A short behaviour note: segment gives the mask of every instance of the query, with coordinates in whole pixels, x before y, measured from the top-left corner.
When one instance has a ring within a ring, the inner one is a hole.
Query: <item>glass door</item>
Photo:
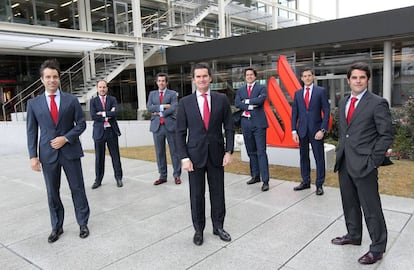
[[[328,91],[329,95],[330,105],[331,109],[333,109],[338,106],[338,103],[341,98],[350,93],[350,88],[347,82],[347,75],[345,74],[326,74],[328,75],[320,76],[316,76],[316,85],[324,87]]]
[[[122,34],[129,35],[128,13],[128,7],[127,3],[116,1],[114,1],[114,7],[115,21],[114,19],[115,25],[115,33],[118,34]]]

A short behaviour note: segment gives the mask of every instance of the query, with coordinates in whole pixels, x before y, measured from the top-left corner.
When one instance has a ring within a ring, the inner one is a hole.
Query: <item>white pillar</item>
[[[226,36],[226,30],[225,11],[225,0],[218,0],[218,14],[219,32],[219,37],[221,38],[225,38]]]
[[[135,39],[136,37],[136,42],[134,46],[134,50],[136,67],[136,73],[137,95],[138,100],[137,117],[138,119],[142,119],[142,112],[146,110],[146,103],[145,80],[144,64],[143,55],[143,45],[140,39],[142,36],[141,21],[140,0],[131,1],[132,6],[133,30]]]
[[[392,45],[391,41],[385,41],[383,51],[384,51],[383,66],[383,96],[389,103],[391,106],[391,97],[392,77]]]
[[[274,3],[272,6],[272,29],[278,29],[278,8]]]

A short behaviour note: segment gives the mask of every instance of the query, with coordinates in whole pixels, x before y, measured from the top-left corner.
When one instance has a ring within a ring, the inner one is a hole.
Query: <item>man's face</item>
[[[57,90],[60,84],[60,78],[57,70],[48,68],[45,68],[43,71],[43,75],[41,78],[41,80],[44,86],[46,91],[49,93],[55,93]]]
[[[167,77],[159,76],[156,81],[157,87],[158,85],[159,90],[164,90],[166,88],[167,84],[167,82],[166,78]]]
[[[194,70],[194,74],[193,81],[196,86],[197,90],[204,93],[208,91],[210,83],[212,79],[209,74],[208,71],[208,69],[204,68],[200,69],[196,69]]]
[[[252,84],[254,81],[255,83],[256,77],[254,73],[254,71],[250,70],[247,70],[245,74],[245,78],[247,83],[250,84]]]
[[[353,95],[356,96],[364,91],[368,86],[368,81],[369,81],[365,71],[356,69],[351,72],[351,75],[348,81],[350,87]]]
[[[314,76],[311,71],[304,71],[302,74],[301,79],[305,86],[309,86],[313,83],[314,79]]]
[[[99,81],[97,85],[97,91],[100,96],[105,96],[107,94],[108,90],[107,83],[103,81]]]

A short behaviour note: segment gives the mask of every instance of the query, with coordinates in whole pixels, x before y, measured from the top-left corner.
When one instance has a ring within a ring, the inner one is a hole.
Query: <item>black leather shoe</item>
[[[60,235],[62,235],[64,231],[63,232],[63,228],[59,228],[56,230],[52,230],[52,231],[48,238],[48,242],[51,243],[52,243],[58,240]]]
[[[355,245],[361,245],[361,241],[356,241],[349,238],[348,238],[347,235],[340,237],[337,237],[331,240],[331,243],[337,245],[346,245],[350,244]]]
[[[306,189],[309,189],[310,188],[310,184],[306,184],[303,182],[301,182],[298,186],[294,187],[294,191],[298,191]]]
[[[92,184],[92,189],[95,189],[101,186],[101,184],[96,182],[94,182],[93,186]]]
[[[377,261],[382,259],[383,255],[383,253],[379,252],[373,252],[369,251],[360,258],[358,260],[359,263],[362,264],[373,264],[377,262]]]
[[[267,182],[263,183],[263,184],[261,188],[262,191],[264,192],[269,190],[269,186],[268,182]]]
[[[317,187],[316,191],[316,195],[320,196],[324,194],[324,191],[322,187]]]
[[[201,232],[196,231],[194,235],[193,240],[194,244],[199,246],[203,244],[203,233]]]
[[[227,233],[224,229],[220,228],[216,229],[214,229],[213,232],[214,235],[218,235],[219,236],[221,240],[228,242],[231,241],[231,237],[229,233]]]
[[[245,183],[248,185],[254,184],[260,182],[261,182],[260,177],[258,176],[254,177],[253,177],[248,181]]]
[[[123,187],[123,183],[122,180],[118,179],[116,180],[117,184],[117,187]]]
[[[85,225],[81,226],[80,227],[80,232],[79,237],[81,238],[85,238],[89,236],[89,230],[87,226]]]

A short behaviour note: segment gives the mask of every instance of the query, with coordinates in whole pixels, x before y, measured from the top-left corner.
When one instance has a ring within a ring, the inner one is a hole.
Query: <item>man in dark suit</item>
[[[210,90],[211,71],[207,63],[197,63],[192,70],[193,81],[196,87],[196,92],[180,99],[177,115],[176,141],[177,151],[182,163],[182,168],[188,171],[189,177],[191,208],[193,225],[195,230],[193,241],[195,245],[203,245],[203,231],[205,227],[205,173],[207,177],[209,188],[211,208],[211,216],[213,227],[213,234],[218,235],[222,241],[231,241],[230,235],[223,229],[223,225],[226,211],[225,207],[224,186],[224,167],[231,162],[234,144],[234,134],[231,108],[227,96]],[[225,139],[222,137],[224,128]]]
[[[118,138],[121,134],[116,118],[118,111],[117,102],[115,97],[107,95],[108,91],[107,83],[104,79],[97,82],[97,91],[98,95],[90,100],[90,114],[93,121],[93,135],[95,151],[95,172],[96,176],[94,184],[92,185],[92,189],[95,189],[101,186],[102,180],[104,176],[105,166],[105,155],[106,147],[107,145],[112,161],[115,180],[119,188],[123,186],[122,180],[123,174],[121,165]]]
[[[299,143],[300,157],[300,165],[302,181],[298,186],[294,187],[294,191],[302,190],[310,188],[311,180],[311,171],[309,153],[309,143],[311,144],[316,166],[316,195],[323,195],[324,191],[322,186],[325,180],[325,166],[324,143],[324,135],[327,131],[330,114],[330,106],[328,100],[327,94],[325,89],[313,84],[314,78],[313,70],[309,68],[305,68],[301,74],[301,79],[304,84],[304,88],[296,90],[292,106],[292,120],[291,124],[292,130],[292,137],[294,141]]]
[[[384,160],[385,154],[393,140],[392,121],[388,102],[384,99],[367,90],[370,73],[369,65],[363,63],[355,63],[348,68],[347,76],[351,91],[351,95],[341,99],[338,106],[339,128],[339,145],[336,151],[336,157],[335,172],[338,171],[339,181],[347,233],[346,235],[332,239],[332,244],[343,245],[349,244],[360,245],[362,238],[362,208],[370,237],[372,241],[368,252],[357,261],[362,264],[372,264],[381,259],[386,249],[387,239],[387,230],[378,189],[378,168]]]
[[[175,184],[181,184],[181,165],[175,149],[175,133],[176,117],[175,113],[178,104],[177,99],[177,92],[169,89],[167,89],[168,79],[168,75],[165,73],[158,73],[156,77],[156,83],[159,89],[151,91],[148,97],[147,106],[148,111],[152,113],[151,118],[150,130],[153,134],[158,169],[159,175],[159,179],[154,182],[154,185],[159,185],[167,182],[167,169],[166,148],[165,144],[167,138],[173,167],[173,175]]]
[[[235,106],[243,111],[241,119],[241,125],[245,146],[249,157],[251,178],[247,183],[249,185],[263,181],[262,191],[269,191],[269,172],[268,159],[266,151],[266,131],[268,124],[263,105],[267,97],[266,87],[257,83],[256,84],[257,71],[250,67],[245,69],[245,77],[247,84],[239,88],[236,93],[235,102]]]
[[[41,80],[45,88],[44,93],[28,101],[27,108],[27,138],[31,169],[37,171],[43,170],[47,192],[52,231],[48,238],[49,243],[56,242],[63,233],[64,209],[60,196],[61,168],[63,167],[71,192],[77,221],[80,226],[80,237],[85,238],[90,234],[87,226],[90,211],[85,191],[81,160],[83,153],[79,137],[86,128],[85,117],[80,104],[75,96],[59,91],[60,77],[60,69],[57,60],[46,60],[40,67]],[[39,127],[40,129],[40,141],[39,138]]]

